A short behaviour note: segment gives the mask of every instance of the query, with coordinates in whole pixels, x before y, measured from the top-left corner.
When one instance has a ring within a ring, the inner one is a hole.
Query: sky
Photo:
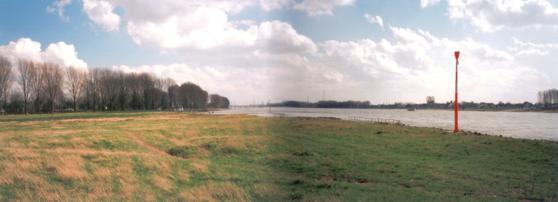
[[[0,5],[0,54],[14,61],[24,58],[82,68],[108,68],[130,72],[148,72],[163,78],[169,77],[180,83],[192,81],[211,93],[216,93],[229,97],[233,104],[245,104],[275,102],[286,100],[317,101],[322,99],[333,100],[359,100],[379,104],[399,102],[424,103],[426,96],[435,96],[438,103],[453,99],[455,66],[454,51],[461,51],[459,70],[459,100],[481,102],[535,102],[537,91],[558,87],[558,0],[411,0],[369,1],[359,0],[212,0],[199,1],[177,0],[37,0],[1,0]]]

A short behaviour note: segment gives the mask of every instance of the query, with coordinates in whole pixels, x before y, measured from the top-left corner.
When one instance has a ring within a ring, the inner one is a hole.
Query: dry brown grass
[[[172,185],[169,179],[156,175],[157,176],[153,176],[151,180],[152,184],[153,184],[157,187],[167,192],[171,191],[172,187]]]
[[[184,170],[180,170],[182,171],[177,172],[176,176],[179,181],[185,182],[189,180],[190,176],[189,172]]]
[[[114,175],[116,176],[121,188],[120,194],[125,198],[131,199],[138,188],[138,181],[133,176],[133,168],[132,164],[129,159],[127,160],[121,160],[121,161],[113,172]]]
[[[185,140],[181,139],[173,138],[169,138],[169,141],[176,145],[183,145],[187,143]]]
[[[180,194],[181,199],[187,201],[248,201],[248,198],[244,190],[240,187],[232,183],[227,182],[220,184],[210,183],[206,185],[198,187],[193,188],[185,191]]]
[[[13,186],[17,183],[21,184],[9,199],[24,201],[40,200],[49,201],[89,201],[132,200],[138,197],[142,200],[156,200],[156,196],[162,193],[168,194],[173,193],[178,189],[178,197],[187,201],[248,201],[247,193],[240,187],[232,183],[225,183],[208,180],[205,185],[186,189],[184,185],[178,186],[177,182],[189,182],[194,172],[205,176],[216,175],[210,172],[212,161],[207,157],[214,152],[233,152],[244,151],[252,144],[245,141],[263,141],[240,135],[242,128],[241,122],[248,118],[241,116],[222,117],[217,120],[210,116],[179,113],[155,113],[144,117],[126,118],[96,118],[13,122],[11,127],[36,127],[36,130],[19,130],[0,132],[0,145],[0,185]],[[168,155],[163,143],[173,145],[187,145],[198,148],[192,158],[184,159]],[[139,175],[133,158],[140,158],[141,163],[149,172],[144,176]],[[102,139],[115,144],[111,149],[93,147]],[[208,129],[226,130],[225,134],[206,134]],[[174,167],[178,161],[187,161],[178,164],[188,165],[186,169]],[[208,141],[217,145],[214,147],[203,147]],[[220,173],[213,177],[223,176],[234,177],[226,173]],[[164,135],[158,130],[165,130],[172,134]],[[261,192],[272,192],[272,188]],[[119,124],[98,124],[117,122]],[[7,199],[0,195],[0,201]],[[119,146],[126,143],[125,147]]]
[[[55,152],[55,154],[43,160],[46,161],[46,165],[45,169],[49,170],[51,169],[55,170],[56,174],[61,177],[65,179],[82,180],[86,180],[87,174],[83,167],[84,161],[82,157],[78,155],[66,155],[59,153]]]
[[[20,181],[35,182],[35,184],[40,184],[41,179],[36,176],[30,175],[28,174],[39,171],[42,167],[33,159],[12,159],[8,162],[3,162],[1,166],[2,168],[0,174],[0,184],[11,184],[17,182],[15,181]]]
[[[229,138],[225,138],[218,142],[221,152],[227,154],[233,154],[241,152],[246,150],[247,148],[246,142],[244,137],[240,136],[234,136]]]
[[[103,182],[95,182],[92,187],[90,191],[87,193],[87,197],[88,201],[106,201],[111,198],[112,194],[112,187],[107,184],[109,183]]]
[[[25,157],[30,157],[37,156],[37,153],[42,153],[51,155],[60,154],[68,154],[91,155],[117,156],[127,157],[136,156],[155,156],[160,157],[160,154],[155,154],[142,152],[128,151],[111,151],[105,150],[83,149],[77,149],[55,148],[51,149],[37,148],[38,149],[32,148],[12,147],[8,150],[15,153],[17,153],[16,156]],[[16,145],[20,146],[19,144]]]
[[[208,171],[209,165],[209,161],[204,159],[193,159],[190,164],[193,168],[196,171],[200,173],[207,173]]]
[[[128,132],[127,135],[133,142],[149,150],[151,152],[149,153],[157,154],[162,156],[166,156],[169,155],[165,152],[156,147],[149,144],[144,141],[134,133],[132,132]]]
[[[127,121],[131,121],[136,120],[133,118],[88,118],[84,119],[66,119],[54,122],[55,124],[64,123],[74,123],[79,122],[83,123],[98,122],[114,122]]]
[[[101,167],[95,170],[94,171],[94,176],[98,177],[99,178],[105,178],[110,177],[113,171],[109,168],[103,167]]]

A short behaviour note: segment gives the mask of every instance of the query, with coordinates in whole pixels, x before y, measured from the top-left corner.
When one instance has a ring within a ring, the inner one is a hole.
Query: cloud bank
[[[154,1],[142,0],[83,0],[83,10],[92,23],[109,32],[124,32],[140,47],[158,50],[162,52],[175,54],[187,62],[133,66],[116,63],[112,68],[128,71],[149,72],[161,77],[170,77],[179,82],[193,81],[213,92],[229,96],[235,105],[292,99],[317,101],[325,93],[327,99],[346,100],[369,100],[375,103],[410,102],[423,102],[426,96],[432,95],[441,101],[452,100],[454,66],[453,51],[459,50],[463,53],[460,69],[461,79],[461,95],[463,100],[486,101],[535,101],[535,93],[539,90],[558,85],[549,75],[557,74],[558,70],[540,67],[554,65],[553,58],[558,56],[557,45],[550,43],[536,43],[514,39],[512,45],[495,46],[486,41],[470,38],[453,39],[434,35],[422,29],[386,25],[380,16],[361,14],[361,19],[385,29],[387,36],[383,38],[366,37],[361,39],[316,41],[300,33],[287,22],[275,20],[264,20],[257,22],[251,19],[231,20],[235,16],[250,8],[260,9],[264,12],[286,9],[302,12],[312,18],[333,14],[336,8],[355,5],[355,0],[235,0],[229,1],[221,0],[193,1],[171,0]],[[483,33],[539,27],[556,27],[558,10],[546,0],[503,0],[499,1],[477,0],[447,0],[447,16],[450,20],[468,23]],[[41,50],[40,45],[28,39],[21,39],[0,47],[0,51],[24,53],[27,48],[32,56],[42,59],[49,58],[59,58],[60,63],[69,64],[86,63],[78,58],[74,46],[61,42],[49,45],[45,51]],[[416,4],[425,9],[440,4],[441,0],[422,0]],[[25,44],[23,49],[17,52],[14,44]]]

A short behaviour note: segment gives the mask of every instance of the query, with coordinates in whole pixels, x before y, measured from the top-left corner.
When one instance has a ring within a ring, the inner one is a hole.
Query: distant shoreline
[[[491,112],[531,112],[550,113],[558,113],[558,109],[546,109],[548,110],[540,109],[458,109],[461,111],[477,111],[484,112],[482,111]],[[426,108],[424,109],[415,109],[418,110],[442,110],[453,111],[453,109],[430,109]]]
[[[530,112],[551,113],[558,113],[558,109],[458,109],[461,111],[473,111],[500,112]],[[407,110],[407,108],[377,108],[373,107],[361,108],[355,107],[351,108],[347,107],[341,107],[337,108],[333,107],[304,107],[282,106],[233,106],[230,108],[246,108],[250,107],[261,108],[275,107],[290,108],[297,108],[320,109],[377,109],[400,110]],[[453,111],[453,109],[428,108],[412,108],[415,110],[436,110]],[[216,110],[210,110],[213,111],[218,111]],[[226,109],[221,109],[224,110],[228,110]]]

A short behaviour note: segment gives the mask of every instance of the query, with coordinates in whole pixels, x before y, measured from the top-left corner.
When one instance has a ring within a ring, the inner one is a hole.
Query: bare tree
[[[27,114],[29,113],[29,103],[33,98],[33,92],[36,87],[37,89],[38,83],[39,73],[38,69],[37,64],[32,61],[26,60],[19,60],[18,65],[18,69],[19,73],[18,82],[21,86],[23,99],[24,103],[24,113]]]
[[[47,101],[46,95],[47,96],[44,88],[45,84],[44,83],[44,73],[43,68],[45,67],[43,63],[32,62],[34,63],[33,68],[34,66],[31,76],[30,85],[31,97],[33,102],[32,109],[36,112],[41,110],[45,101]]]
[[[44,63],[41,68],[42,72],[44,85],[43,87],[47,102],[50,106],[50,112],[54,114],[57,99],[61,98],[62,94],[62,87],[64,79],[63,74],[61,68],[57,65],[49,63]]]
[[[169,107],[173,110],[177,110],[178,107],[179,109],[179,96],[178,98],[179,90],[179,86],[175,84],[170,86],[169,85],[167,92],[168,92],[169,102]]]
[[[558,90],[556,89],[548,89],[550,90],[546,90],[538,92],[538,102],[546,107],[550,106],[551,107],[554,105],[558,104]]]
[[[155,88],[161,89],[163,91],[167,92],[168,88],[171,86],[176,85],[176,83],[173,79],[169,78],[165,78],[167,79],[156,79],[155,84]]]
[[[65,74],[66,72],[66,87],[72,99],[73,105],[73,109],[76,113],[78,110],[78,99],[84,89],[87,75],[85,71],[83,71],[79,70],[72,66],[71,66],[66,69]]]
[[[12,68],[11,70],[11,65],[10,61],[6,58],[2,56],[0,56],[0,111],[3,110],[3,106],[7,103],[8,91],[10,89],[11,85],[11,79],[10,79]]]
[[[19,60],[14,71],[20,73],[13,79],[19,83],[22,91],[15,91],[11,97],[10,112],[22,112],[26,114],[39,111],[48,112],[55,112],[59,103],[63,103],[65,93],[73,102],[74,111],[78,111],[81,102],[83,99],[87,110],[114,110],[118,109],[125,110],[129,109],[136,110],[162,110],[170,108],[177,108],[202,109],[208,106],[208,93],[197,85],[189,82],[179,86],[171,79],[160,79],[148,73],[129,73],[101,68],[92,68],[88,71],[81,71],[73,67],[63,71],[60,66],[48,63],[38,63],[28,60]],[[213,95],[209,106],[218,107],[228,107],[228,99],[217,95]],[[0,59],[0,66],[11,66],[6,62]],[[3,99],[7,97],[2,93]],[[8,74],[2,72],[2,75]]]
[[[88,109],[91,109],[95,111],[99,109],[99,101],[100,93],[99,87],[100,79],[100,70],[96,68],[91,68],[88,73],[87,76],[86,87],[85,89],[86,93],[86,97]]]

